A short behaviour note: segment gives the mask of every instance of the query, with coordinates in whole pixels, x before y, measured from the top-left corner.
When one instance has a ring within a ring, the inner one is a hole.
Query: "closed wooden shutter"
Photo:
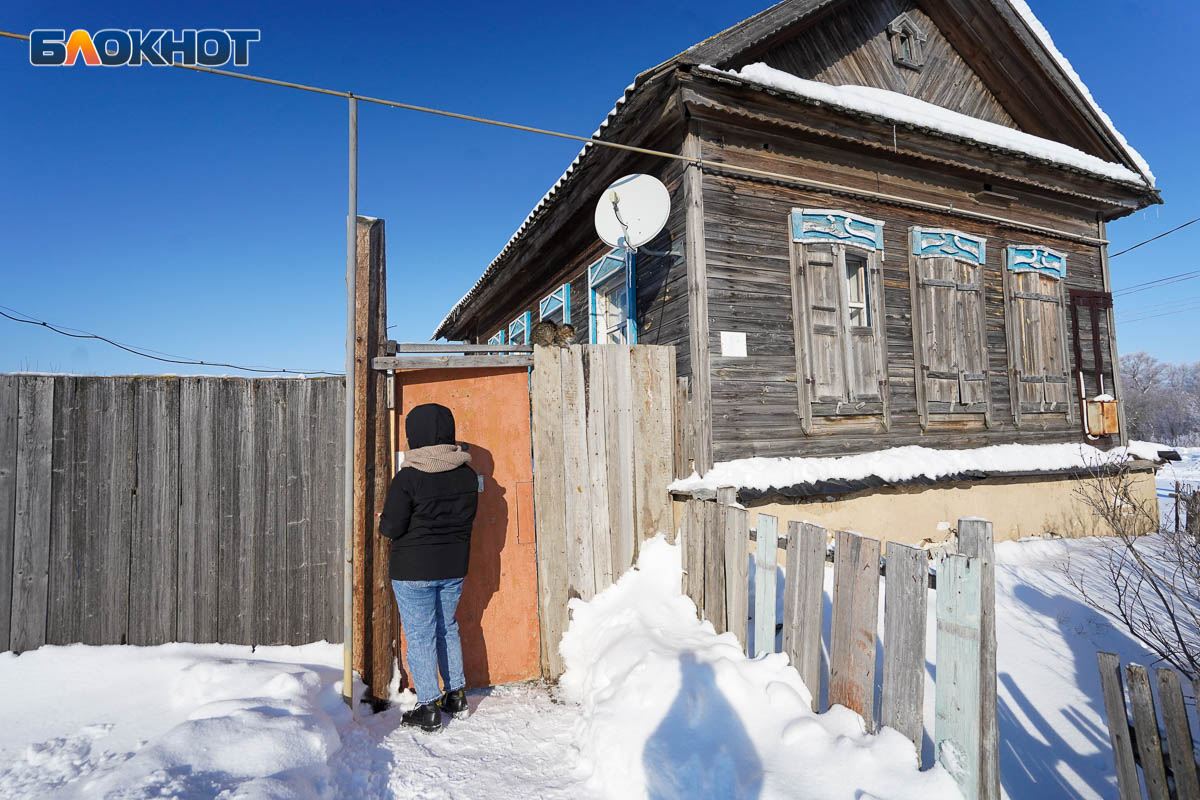
[[[988,412],[988,395],[986,336],[984,309],[983,268],[979,265],[947,257],[932,257],[916,259],[920,299],[920,344],[927,413]]]
[[[811,398],[813,402],[838,402],[846,397],[845,373],[842,368],[842,325],[839,287],[840,275],[833,247],[828,245],[810,245],[804,248],[804,272],[809,334],[808,360]]]
[[[1070,382],[1066,358],[1064,334],[1065,316],[1060,281],[1050,276],[1030,271],[1011,273],[1010,314],[1012,337],[1015,395],[1014,400],[1019,414],[1032,413],[1070,413],[1069,390]]]

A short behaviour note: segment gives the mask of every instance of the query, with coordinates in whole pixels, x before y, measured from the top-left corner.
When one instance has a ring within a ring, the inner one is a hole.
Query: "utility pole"
[[[349,166],[348,191],[346,285],[347,292],[345,392],[344,479],[344,553],[343,608],[344,664],[343,699],[352,706],[353,698],[352,664],[353,636],[353,557],[354,550],[353,519],[354,404],[355,364],[357,237],[357,170],[358,166],[357,139],[357,99],[351,95],[349,99]]]

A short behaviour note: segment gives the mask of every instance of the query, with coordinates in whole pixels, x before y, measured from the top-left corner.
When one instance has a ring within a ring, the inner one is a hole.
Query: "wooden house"
[[[1148,167],[1114,127],[1022,0],[785,0],[639,75],[602,124],[597,138],[672,154],[668,157],[587,145],[433,336],[473,342],[522,342],[539,318],[571,322],[580,340],[676,345],[678,374],[689,378],[696,469],[749,456],[808,456],[867,452],[906,444],[958,449],[1003,443],[1091,442],[1105,448],[1124,441],[1105,224],[1161,200]],[[669,188],[673,206],[664,231],[630,258],[604,245],[593,230],[593,210],[606,185],[624,174],[654,174]]]

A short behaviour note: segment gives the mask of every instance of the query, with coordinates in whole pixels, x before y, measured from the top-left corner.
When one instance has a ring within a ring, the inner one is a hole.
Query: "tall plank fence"
[[[791,521],[785,534],[779,534],[777,518],[760,513],[751,531],[748,510],[735,505],[733,489],[718,489],[716,501],[687,500],[678,533],[684,565],[684,591],[718,632],[732,631],[745,646],[752,640],[752,656],[775,652],[777,625],[782,627],[782,649],[811,691],[814,713],[838,703],[860,714],[868,732],[884,726],[896,729],[914,743],[919,761],[922,748],[928,589],[936,587],[936,658],[934,751],[968,798],[999,799],[994,572],[992,523],[978,519],[958,520],[959,553],[944,553],[933,576],[926,552],[920,549],[889,541],[886,562],[881,561],[881,541],[849,531],[836,531],[832,556],[834,571],[829,639],[823,642],[824,584],[828,534],[824,527]],[[753,640],[748,639],[748,541],[756,540],[754,563]],[[782,620],[777,620],[777,546],[787,547]],[[885,576],[883,642],[877,641],[881,574]],[[823,675],[822,652],[828,653],[828,673]],[[828,705],[822,705],[822,683],[828,688]],[[875,674],[881,659],[882,676]]]
[[[342,379],[256,379],[192,377],[99,377],[0,375],[0,650],[24,651],[45,644],[155,644],[170,641],[285,644],[341,639],[342,489],[344,389]]]
[[[545,677],[555,680],[564,670],[557,646],[568,623],[568,600],[577,597],[589,600],[635,563],[640,540],[673,530],[671,498],[666,491],[676,465],[676,400],[679,389],[675,376],[674,348],[661,346],[577,345],[568,348],[535,347],[531,386],[532,423],[542,670]]]

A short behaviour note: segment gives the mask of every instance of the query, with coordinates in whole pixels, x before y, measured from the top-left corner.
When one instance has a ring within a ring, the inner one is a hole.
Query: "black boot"
[[[460,688],[451,692],[446,692],[437,702],[438,706],[444,711],[452,715],[461,715],[468,711],[468,706],[464,690]]]
[[[441,711],[436,702],[419,705],[402,715],[402,724],[409,726],[416,726],[427,732],[439,731],[441,727]]]

